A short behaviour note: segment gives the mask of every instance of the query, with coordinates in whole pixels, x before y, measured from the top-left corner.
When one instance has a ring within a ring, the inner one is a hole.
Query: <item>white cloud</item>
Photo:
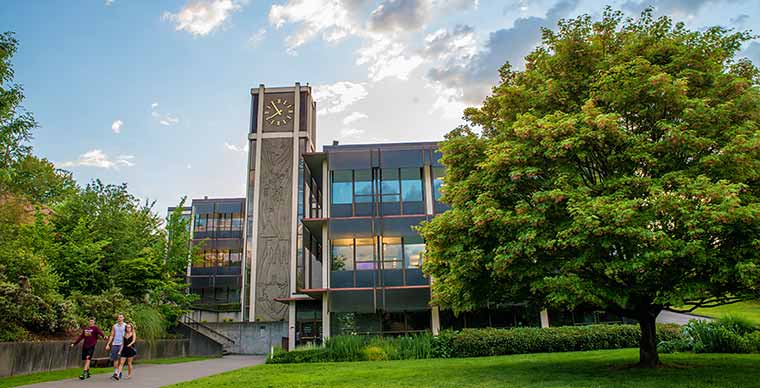
[[[244,153],[248,152],[248,147],[249,149],[247,142],[244,146],[240,147],[226,142],[224,144],[225,148],[231,151],[235,152]]]
[[[395,77],[404,80],[408,79],[409,73],[423,63],[423,58],[418,55],[413,55],[409,56],[405,55],[406,46],[396,41],[391,37],[387,37],[377,36],[369,45],[360,49],[358,53],[359,56],[356,62],[359,65],[367,65],[370,81],[377,82],[388,77]]]
[[[102,151],[98,149],[93,149],[79,156],[77,160],[58,163],[59,167],[65,168],[70,167],[85,166],[109,169],[117,169],[122,166],[129,167],[134,166],[134,155],[120,155],[113,159],[112,159]]]
[[[340,132],[341,137],[348,138],[357,136],[365,133],[365,131],[360,129],[352,128],[342,128]]]
[[[251,47],[255,47],[262,41],[263,41],[266,35],[267,31],[265,28],[261,28],[258,30],[249,37],[248,41],[248,45]]]
[[[121,128],[123,125],[123,121],[121,120],[117,120],[113,122],[111,128],[113,132],[113,133],[118,134],[121,132]]]
[[[368,115],[360,112],[353,112],[347,116],[343,119],[343,124],[347,125],[362,119],[364,119],[368,118]]]
[[[314,87],[313,95],[317,103],[318,110],[318,114],[322,115],[326,114],[339,113],[343,111],[351,105],[363,99],[368,95],[368,91],[363,83],[355,83],[347,81],[341,81],[333,84],[323,85]]]
[[[159,124],[166,126],[171,126],[175,125],[179,122],[179,118],[168,113],[164,114],[156,111],[152,111],[152,117],[154,117],[157,121],[158,119]]]
[[[478,105],[498,81],[498,70],[507,60],[515,69],[524,65],[524,57],[540,41],[541,27],[551,27],[561,18],[567,16],[576,6],[579,0],[562,0],[548,10],[545,17],[523,17],[516,20],[511,28],[498,30],[491,33],[484,48],[473,51],[464,51],[460,54],[448,55],[438,53],[438,59],[443,59],[443,63],[429,70],[427,76],[433,83],[435,88],[442,90],[453,89],[445,92],[449,99],[454,98],[459,101]],[[438,51],[434,47],[438,46],[448,47],[448,51],[455,50],[458,45],[472,41],[466,27],[458,27],[451,31],[443,33],[437,32],[428,36],[428,54],[433,55]]]
[[[361,1],[353,1],[329,0],[325,1],[305,0],[289,0],[285,3],[272,5],[268,15],[269,22],[278,29],[287,23],[301,24],[299,28],[292,34],[288,35],[285,42],[287,50],[292,53],[297,48],[312,39],[319,36],[329,42],[336,42],[358,31],[358,25],[352,16],[357,5],[361,5]]]
[[[186,168],[189,169],[193,168],[192,167],[192,165],[191,164],[187,164]]]
[[[108,6],[112,5],[115,1],[116,0],[105,0],[104,3],[107,7]]]
[[[169,113],[162,113],[156,109],[159,105],[157,101],[151,104],[152,111],[150,115],[154,118],[162,125],[167,126],[171,126],[175,125],[179,122],[179,118]]]
[[[420,28],[427,22],[431,15],[432,2],[428,0],[384,0],[370,13],[369,26],[372,31],[402,31],[415,30]]]
[[[223,25],[226,19],[233,13],[243,8],[239,2],[231,0],[194,0],[189,2],[181,9],[177,13],[165,12],[162,17],[165,20],[173,22],[177,31],[184,30],[195,36],[203,36],[207,35],[217,28]]]

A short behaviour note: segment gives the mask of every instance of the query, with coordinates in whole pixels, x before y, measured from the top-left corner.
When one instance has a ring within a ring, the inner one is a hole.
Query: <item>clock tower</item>
[[[316,113],[311,88],[297,83],[293,86],[283,87],[266,87],[262,84],[251,90],[251,117],[248,136],[249,146],[247,177],[245,239],[244,298],[242,302],[244,321],[289,321],[289,306],[274,300],[287,298],[296,293],[296,262],[301,230],[299,216],[299,184],[303,179],[302,154],[314,151]]]

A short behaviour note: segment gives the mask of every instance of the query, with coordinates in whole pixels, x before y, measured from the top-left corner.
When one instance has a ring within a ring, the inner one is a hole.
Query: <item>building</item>
[[[190,209],[192,244],[199,247],[201,260],[197,260],[188,266],[187,273],[191,292],[199,297],[195,304],[192,318],[197,321],[222,321],[226,320],[237,321],[241,320],[241,299],[243,279],[242,265],[243,237],[243,222],[244,198],[206,199],[193,199]]]
[[[188,269],[192,292],[201,296],[195,320],[231,320],[247,322],[287,322],[288,347],[319,342],[332,335],[352,333],[390,335],[428,331],[436,333],[442,328],[483,327],[549,326],[549,313],[522,304],[502,305],[458,316],[430,305],[430,279],[424,276],[420,267],[424,258],[424,243],[413,227],[448,209],[439,199],[444,172],[436,142],[324,146],[318,153],[313,143],[316,135],[316,107],[310,87],[297,84],[290,87],[269,88],[262,85],[251,90],[251,111],[248,135],[249,149],[245,199],[192,200],[193,244],[203,244],[207,260]],[[562,318],[572,324],[577,320],[573,314]]]

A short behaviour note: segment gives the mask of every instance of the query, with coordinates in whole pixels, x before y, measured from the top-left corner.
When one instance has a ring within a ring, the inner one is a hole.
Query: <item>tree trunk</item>
[[[657,348],[657,343],[656,326],[655,321],[659,311],[655,312],[650,309],[644,309],[639,314],[639,323],[641,332],[640,343],[640,357],[639,366],[646,368],[653,368],[660,364]]]

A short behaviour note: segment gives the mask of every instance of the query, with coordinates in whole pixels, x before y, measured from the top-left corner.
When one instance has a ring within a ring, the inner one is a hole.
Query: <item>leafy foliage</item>
[[[658,346],[659,350],[666,353],[692,351],[698,353],[751,353],[760,352],[760,329],[750,321],[738,316],[729,316],[716,321],[701,321],[693,320],[683,327],[681,338],[661,342]]]
[[[437,336],[426,334],[395,338],[347,335],[331,337],[326,341],[324,349],[308,347],[289,352],[277,351],[266,361],[270,363],[288,363],[354,361],[370,361],[489,356],[530,353],[557,352],[629,348],[638,346],[639,328],[634,325],[589,325],[591,326],[536,328],[493,329],[467,329],[460,331],[445,330]],[[679,327],[670,325],[660,325],[657,329],[660,337],[667,341],[673,341],[683,338]]]
[[[526,59],[525,71],[514,70],[507,64],[500,70],[501,82],[480,108],[467,108],[465,119],[483,128],[481,135],[464,126],[449,133],[441,148],[447,169],[443,198],[452,208],[421,227],[426,243],[425,272],[436,279],[432,287],[434,302],[457,311],[473,310],[489,303],[517,301],[567,308],[591,306],[638,319],[642,327],[641,364],[652,367],[658,363],[654,319],[662,309],[672,306],[711,306],[757,296],[760,278],[760,100],[757,85],[759,71],[746,60],[735,60],[734,55],[752,35],[714,27],[701,32],[690,31],[666,17],[654,19],[647,10],[637,19],[623,20],[621,13],[607,9],[602,19],[593,23],[589,15],[559,22],[557,32],[544,30],[541,44]]]
[[[178,233],[168,242],[162,219],[153,212],[152,203],[140,201],[128,192],[126,185],[105,185],[97,179],[81,189],[68,171],[58,169],[48,160],[33,155],[29,142],[37,125],[32,115],[21,108],[23,88],[13,82],[12,56],[16,51],[18,43],[12,33],[0,34],[0,340],[18,340],[40,335],[61,334],[94,315],[100,325],[109,326],[117,313],[133,314],[147,337],[159,336],[188,309],[193,298],[185,293],[185,279],[180,274],[194,254],[189,248],[189,230]],[[168,231],[184,228],[172,215],[168,221]]]

